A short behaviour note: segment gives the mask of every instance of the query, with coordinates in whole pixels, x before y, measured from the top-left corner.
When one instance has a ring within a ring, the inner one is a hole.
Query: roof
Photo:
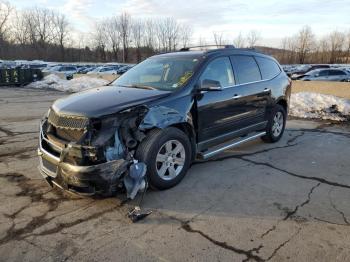
[[[208,55],[221,53],[238,54],[253,55],[257,55],[269,57],[271,56],[266,55],[255,49],[251,48],[236,48],[232,46],[225,46],[224,48],[220,48],[205,50],[191,50],[191,48],[202,48],[207,46],[199,46],[200,47],[194,47],[184,48],[179,51],[174,52],[170,52],[157,55],[155,56],[158,57],[170,57],[175,56],[173,57],[186,56],[195,56]],[[208,46],[209,47],[214,47],[212,46]]]

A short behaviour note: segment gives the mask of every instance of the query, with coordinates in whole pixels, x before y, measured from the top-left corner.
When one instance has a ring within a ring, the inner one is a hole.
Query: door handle
[[[232,97],[235,99],[241,98],[243,96],[236,94]]]
[[[266,89],[265,87],[264,92],[268,92],[272,90],[268,88],[267,88]]]

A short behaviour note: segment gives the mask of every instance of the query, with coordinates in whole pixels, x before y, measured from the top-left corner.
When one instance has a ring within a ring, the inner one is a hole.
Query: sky
[[[257,30],[262,37],[259,44],[278,47],[282,38],[293,35],[305,25],[309,25],[317,37],[321,37],[334,30],[350,31],[350,0],[306,0],[302,1],[290,0],[223,0],[204,0],[99,0],[10,0],[11,4],[20,9],[36,6],[41,6],[59,11],[65,14],[73,26],[77,31],[89,33],[92,29],[95,22],[101,19],[125,12],[136,18],[172,17],[181,22],[191,24],[194,30],[193,39],[203,38],[208,43],[213,42],[213,31],[223,33],[228,40],[234,39],[240,32],[243,34],[251,30]]]

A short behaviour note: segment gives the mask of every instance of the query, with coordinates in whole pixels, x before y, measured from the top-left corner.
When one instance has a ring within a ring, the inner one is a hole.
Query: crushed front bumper
[[[44,134],[40,124],[39,148],[37,150],[39,158],[39,171],[52,188],[54,185],[62,189],[79,195],[90,196],[97,194],[110,195],[114,193],[119,183],[119,179],[123,173],[127,171],[128,162],[123,159],[115,160],[99,164],[88,166],[78,166],[63,162],[63,149],[58,147],[47,139]],[[48,145],[55,148],[55,152],[51,152],[47,148]]]

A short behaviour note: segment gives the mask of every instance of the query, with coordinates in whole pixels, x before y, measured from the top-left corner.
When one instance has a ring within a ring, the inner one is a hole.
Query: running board
[[[228,149],[235,147],[247,142],[263,136],[266,135],[266,132],[261,132],[259,133],[258,133],[234,142],[230,141],[231,142],[222,145],[221,147],[206,151],[202,152],[199,153],[198,156],[200,159],[205,160]]]

